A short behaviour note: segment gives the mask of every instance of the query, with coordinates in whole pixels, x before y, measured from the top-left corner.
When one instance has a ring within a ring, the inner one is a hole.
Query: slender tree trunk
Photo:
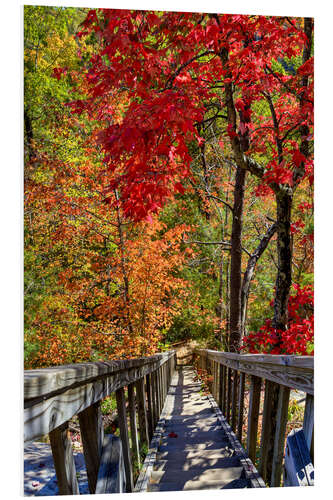
[[[278,268],[274,304],[274,310],[273,327],[283,331],[287,328],[288,320],[288,302],[292,276],[292,249],[290,227],[291,221],[292,193],[285,191],[281,191],[276,195],[277,211],[277,232],[278,236],[277,241]]]
[[[238,166],[236,172],[234,195],[234,200],[232,226],[231,245],[230,281],[230,325],[229,348],[231,352],[239,352],[242,335],[241,326],[241,297],[242,275],[241,269],[242,259],[242,233],[243,211],[244,198],[246,179],[246,171]]]
[[[129,282],[128,275],[126,270],[125,247],[124,236],[123,232],[121,216],[119,207],[117,202],[116,208],[117,218],[117,226],[118,234],[120,245],[119,245],[121,257],[121,267],[123,279],[124,287],[124,302],[127,324],[130,334],[133,330],[130,317],[130,305]],[[118,203],[119,199],[117,190],[115,190],[115,196]]]
[[[247,311],[247,307],[250,288],[251,281],[255,270],[256,265],[259,259],[267,247],[272,237],[275,233],[277,229],[277,225],[275,222],[268,230],[261,240],[259,244],[249,259],[246,270],[244,274],[242,285],[241,296],[241,325],[242,335],[246,334],[245,333],[245,328]]]
[[[25,140],[26,146],[26,151],[28,158],[28,160],[32,160],[34,156],[34,152],[32,142],[33,144],[33,135],[32,122],[28,113],[27,110],[24,110],[24,122],[25,136],[26,142]]]

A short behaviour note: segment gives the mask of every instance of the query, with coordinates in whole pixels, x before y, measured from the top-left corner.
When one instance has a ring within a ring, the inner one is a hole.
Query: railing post
[[[221,409],[222,413],[226,416],[227,396],[226,391],[227,393],[227,367],[224,365],[222,365],[222,382],[221,380],[222,386],[222,390],[221,388],[222,396],[222,400]]]
[[[287,421],[288,417],[288,408],[290,392],[290,387],[280,386],[279,393],[278,407],[277,416],[277,423],[275,435],[274,448],[271,482],[270,485],[271,487],[280,486],[281,481],[282,467],[284,448],[285,437]]]
[[[279,385],[266,379],[265,384],[264,406],[263,410],[262,427],[260,450],[259,472],[264,480],[264,481],[268,481],[271,476],[272,471],[272,467],[274,444],[274,439],[276,423],[277,402],[278,402]]]
[[[131,439],[132,445],[133,455],[139,466],[140,464],[140,456],[138,438],[137,426],[136,415],[136,399],[134,389],[134,383],[128,385],[128,402],[130,421]]]
[[[232,381],[232,370],[233,369],[229,368],[227,370],[227,393],[226,410],[225,415],[228,422],[230,423],[230,415],[231,401]]]
[[[235,433],[236,431],[237,411],[237,405],[238,385],[238,373],[235,369],[234,372],[233,382],[232,389],[232,405],[231,422],[231,426]]]
[[[161,368],[159,365],[159,368],[157,370],[157,393],[158,411],[158,420],[160,419],[162,408],[162,387],[161,372]]]
[[[238,406],[238,411],[237,432],[237,437],[240,443],[242,442],[243,421],[244,407],[244,402],[245,380],[245,373],[241,372],[240,373],[239,393]]]
[[[78,414],[81,435],[84,455],[87,472],[88,482],[90,494],[95,494],[101,455],[103,445],[104,431],[100,403],[100,401],[87,408]]]
[[[251,377],[250,401],[249,404],[248,427],[247,434],[247,452],[249,457],[254,464],[256,457],[256,450],[257,436],[259,413],[260,400],[261,382],[261,378],[253,375]]]
[[[152,396],[153,408],[154,426],[154,430],[159,418],[158,411],[158,397],[157,393],[158,389],[157,382],[157,370],[155,370],[155,371],[151,373],[151,383],[152,381],[151,388]]]
[[[75,495],[79,494],[79,490],[78,485],[70,435],[68,427],[68,422],[66,422],[50,432],[49,435],[53,458],[56,473],[59,492],[60,495]]]
[[[133,479],[131,459],[128,431],[127,424],[126,405],[124,389],[123,387],[116,391],[117,408],[118,414],[120,434],[122,445],[124,461],[125,472],[126,482],[126,492],[132,492],[134,487],[133,483]]]
[[[148,432],[149,438],[148,443],[151,440],[154,432],[154,406],[153,402],[152,385],[152,375],[151,373],[146,375],[147,400],[148,406]]]
[[[148,422],[146,405],[145,396],[144,378],[142,378],[135,383],[138,409],[138,421],[139,427],[140,445],[141,449],[145,444],[149,445],[149,427]]]

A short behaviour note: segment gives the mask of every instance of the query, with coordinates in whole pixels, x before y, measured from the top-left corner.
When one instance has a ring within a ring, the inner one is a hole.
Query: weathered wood
[[[159,368],[156,373],[157,373],[157,396],[158,414],[158,418],[159,418],[161,413],[162,407],[162,396],[161,377],[161,371]]]
[[[49,397],[55,393],[63,392],[99,378],[109,376],[121,372],[125,372],[134,368],[141,368],[147,365],[151,366],[151,370],[147,369],[146,373],[153,371],[158,366],[163,363],[173,355],[174,351],[164,352],[153,356],[123,360],[81,363],[58,366],[48,368],[28,370],[24,371],[24,401],[44,397]],[[124,373],[124,387],[129,382]]]
[[[265,481],[271,476],[274,445],[274,431],[276,420],[276,412],[277,408],[276,401],[276,394],[278,396],[279,386],[272,381],[266,380],[265,383],[265,389],[263,413],[262,424],[262,428],[260,448],[259,472]]]
[[[58,487],[60,495],[74,495],[79,494],[79,491],[73,454],[71,441],[68,426],[68,422],[66,422],[49,433],[49,435],[52,452],[55,470],[56,471]]]
[[[227,370],[227,394],[226,409],[225,413],[228,423],[230,423],[230,412],[231,408],[232,390],[232,370],[233,369],[229,368]]]
[[[244,411],[244,403],[245,381],[245,375],[244,373],[240,373],[239,391],[238,406],[238,410],[237,431],[237,437],[240,443],[242,440],[243,421]]]
[[[122,372],[117,372],[100,378],[90,382],[82,383],[63,392],[48,394],[48,396],[25,400],[24,421],[24,434],[25,442],[39,436],[46,434],[71,418],[79,412],[110,395],[118,389],[136,381],[155,370],[166,361],[167,357],[161,357],[159,360],[126,370]]]
[[[223,374],[224,366],[220,364],[219,365],[219,398],[218,405],[221,411],[223,411],[223,396],[224,398],[223,389]]]
[[[124,464],[123,460],[121,442],[119,438],[111,434],[105,435],[103,445],[102,453],[101,457],[95,494],[116,493],[124,493],[126,482],[124,472]]]
[[[219,364],[217,363],[215,363],[215,398],[218,404],[219,402],[219,395],[220,397],[219,388]]]
[[[254,463],[249,459],[244,450],[230,426],[227,422],[224,416],[214,400],[208,395],[211,405],[217,415],[218,420],[223,429],[227,436],[232,448],[236,455],[240,456],[240,462],[244,469],[245,476],[251,483],[251,488],[265,488],[265,484],[260,476],[257,471]]]
[[[161,392],[162,398],[162,402],[161,409],[163,409],[165,398],[166,393],[165,390],[165,365],[162,365],[161,370],[161,386],[162,390]]]
[[[287,438],[285,455],[284,478],[284,486],[310,486],[314,485],[314,469],[311,460],[307,443],[302,429],[297,429],[290,432]]]
[[[238,386],[238,381],[239,379],[238,374],[235,370],[234,372],[232,390],[232,399],[231,420],[231,426],[234,432],[236,432],[237,412],[237,406]]]
[[[222,391],[223,396],[222,405],[222,410],[223,414],[226,414],[227,400],[227,367],[223,365],[222,364],[223,372],[223,378],[222,382],[223,386]]]
[[[275,487],[280,486],[281,481],[282,467],[284,447],[286,428],[288,416],[288,408],[290,392],[290,389],[282,386],[280,386],[279,393],[278,408],[277,417],[277,421],[274,444],[274,452],[273,457],[272,472],[270,484],[271,487]]]
[[[248,424],[247,437],[247,452],[250,459],[255,463],[256,453],[257,436],[258,426],[259,412],[260,402],[261,380],[260,378],[252,375],[251,378],[250,399],[249,406]]]
[[[145,394],[145,386],[143,378],[135,383],[136,391],[137,402],[138,412],[138,420],[140,443],[140,448],[142,448],[145,444],[149,445],[149,430],[147,414]]]
[[[257,354],[242,354],[219,352],[210,350],[206,350],[208,359],[211,359],[223,364],[228,367],[238,371],[243,372],[249,375],[254,375],[264,379],[267,379],[282,385],[292,388],[300,390],[313,395],[314,391],[313,372],[314,361],[312,356],[305,356]],[[199,354],[202,350],[196,350]]]
[[[100,403],[95,403],[78,414],[81,436],[88,479],[89,490],[91,494],[95,493],[102,449],[104,437],[104,431],[101,412]]]
[[[153,424],[153,428],[155,428],[159,418],[158,409],[158,394],[157,379],[157,375],[156,371],[151,374],[151,391],[153,407],[153,416],[154,420]]]
[[[146,376],[147,399],[147,407],[148,427],[149,443],[152,438],[154,430],[154,414],[153,401],[152,390],[151,373]]]
[[[121,388],[116,391],[117,408],[119,424],[120,435],[122,446],[124,461],[125,472],[126,482],[126,492],[133,492],[133,479],[131,459],[128,431],[127,425],[126,404],[125,397],[124,388]]]
[[[138,466],[140,466],[140,455],[138,437],[137,425],[136,414],[136,399],[134,389],[134,384],[130,384],[128,387],[128,406],[130,421],[131,438],[132,448],[132,455],[133,459],[137,462]]]
[[[311,394],[307,394],[304,414],[303,425],[304,436],[309,450],[312,461],[313,461],[313,440],[314,418],[314,398]]]

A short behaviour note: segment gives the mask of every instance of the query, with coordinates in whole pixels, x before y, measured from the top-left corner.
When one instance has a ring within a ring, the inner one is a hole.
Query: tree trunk
[[[245,333],[245,326],[246,322],[247,308],[250,286],[256,265],[259,259],[267,247],[272,237],[275,233],[277,229],[277,225],[275,222],[268,230],[261,240],[259,244],[249,259],[246,270],[244,274],[242,285],[241,296],[241,325],[242,337]]]
[[[246,171],[238,166],[236,172],[234,195],[233,217],[232,222],[231,249],[230,280],[230,323],[229,350],[232,352],[239,352],[242,335],[241,326],[241,297],[242,275],[241,267],[242,261],[242,246],[241,241],[242,233],[243,211],[244,197],[246,178]]]
[[[26,143],[26,149],[28,160],[32,160],[34,156],[34,152],[32,144],[33,142],[33,134],[32,123],[29,115],[27,111],[25,109],[24,112],[24,124]]]
[[[274,312],[273,327],[282,331],[286,330],[288,322],[288,303],[292,274],[292,249],[290,227],[291,218],[292,196],[291,192],[282,190],[276,195],[277,211],[277,232],[278,236],[277,241],[278,267],[274,305]]]

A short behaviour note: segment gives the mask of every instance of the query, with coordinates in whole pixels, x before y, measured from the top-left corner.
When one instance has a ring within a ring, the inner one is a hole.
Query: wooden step
[[[176,451],[169,449],[161,450],[160,448],[157,454],[157,461],[162,460],[167,460],[171,462],[179,460],[188,460],[201,458],[207,460],[212,460],[234,456],[236,452],[229,446],[225,446],[227,447],[205,450],[201,449],[193,448],[189,450]]]
[[[172,471],[176,472],[181,471],[198,470],[196,469],[203,470],[217,468],[235,467],[240,465],[239,458],[235,456],[219,458],[208,458],[201,456],[194,458],[190,459],[185,456],[179,457],[177,453],[172,459],[166,460],[159,460],[155,462],[154,467],[154,471]]]
[[[243,478],[244,476],[244,472],[243,467],[238,465],[225,468],[197,469],[192,470],[175,472],[174,470],[153,471],[151,477],[150,482],[154,484],[159,483],[175,482],[202,481],[208,482],[209,481],[220,481],[224,483]]]
[[[208,490],[215,489],[213,490],[226,489],[233,489],[250,488],[250,484],[248,480],[243,478],[230,481],[201,481],[193,480],[185,482],[175,482],[155,484],[149,484],[147,490],[148,492],[171,491],[178,491],[201,490]]]

